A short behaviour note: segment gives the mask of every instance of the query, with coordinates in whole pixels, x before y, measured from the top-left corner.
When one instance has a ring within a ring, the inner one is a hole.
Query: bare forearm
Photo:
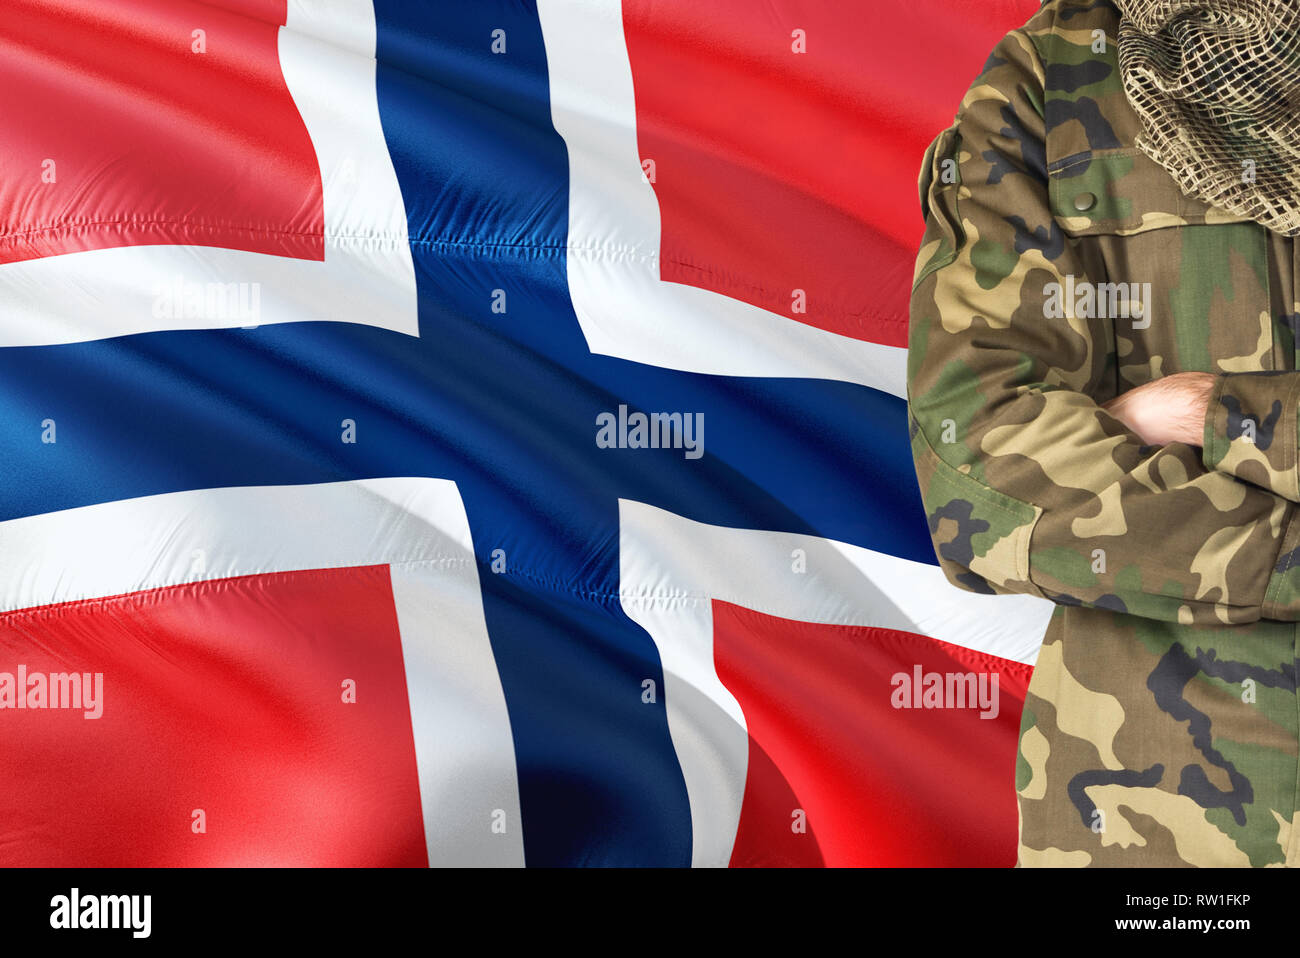
[[[1198,447],[1202,445],[1208,404],[1215,381],[1215,374],[1203,372],[1184,372],[1162,377],[1123,393],[1100,405],[1149,445],[1164,445],[1174,441]]]

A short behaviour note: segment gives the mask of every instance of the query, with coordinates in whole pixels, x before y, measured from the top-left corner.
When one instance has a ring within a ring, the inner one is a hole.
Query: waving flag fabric
[[[904,403],[906,299],[920,226],[915,179],[921,156],[999,36],[1033,12],[1031,0],[828,3],[821,0],[551,0],[469,3],[348,0],[6,0],[0,22],[0,84],[6,100],[0,160],[0,836],[2,865],[717,865],[1012,864],[1015,844],[1015,742],[1025,687],[1051,605],[1026,597],[972,595],[948,585],[934,561],[908,452]]]

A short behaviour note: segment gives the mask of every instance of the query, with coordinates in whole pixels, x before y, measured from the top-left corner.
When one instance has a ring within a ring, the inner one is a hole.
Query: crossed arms
[[[957,123],[933,144],[921,179],[926,227],[911,298],[908,362],[908,414],[914,461],[936,554],[949,581],[970,591],[1035,594],[1061,604],[1089,605],[1187,625],[1239,624],[1263,619],[1300,622],[1300,495],[1295,458],[1300,372],[1187,373],[1165,376],[1099,404],[1090,397],[1106,394],[1115,377],[1105,318],[1046,318],[1045,286],[1089,273],[1079,245],[1062,241],[1051,210],[1044,159],[1043,66],[1029,37],[1012,30],[964,99]],[[1270,409],[1275,440],[1266,450],[1235,434],[1243,408]]]

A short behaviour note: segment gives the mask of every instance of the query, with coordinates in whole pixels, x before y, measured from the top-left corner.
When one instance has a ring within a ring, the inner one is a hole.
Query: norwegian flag
[[[920,156],[999,37],[1034,12],[1034,0],[826,3],[821,0],[562,0],[410,3],[385,0],[8,0],[0,17],[0,137],[0,865],[1010,865],[1015,857],[1014,750],[1025,686],[1052,606],[1028,597],[974,595],[951,587],[935,564],[908,452],[904,404],[906,298],[921,227],[915,192]],[[932,673],[994,680],[995,702],[929,710],[918,689]]]

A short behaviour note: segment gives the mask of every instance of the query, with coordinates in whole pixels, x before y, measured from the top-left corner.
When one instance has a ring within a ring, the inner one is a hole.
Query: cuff
[[[1218,373],[1209,399],[1203,429],[1202,461],[1207,469],[1216,470],[1261,487],[1294,502],[1300,502],[1300,472],[1297,468],[1297,405],[1300,401],[1300,371],[1270,371]]]

